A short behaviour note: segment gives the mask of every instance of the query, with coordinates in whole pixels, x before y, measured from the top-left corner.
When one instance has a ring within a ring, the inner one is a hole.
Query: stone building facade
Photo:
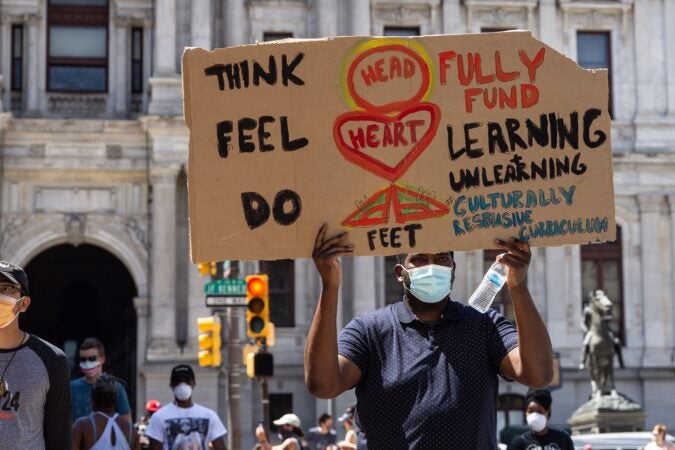
[[[107,343],[111,371],[127,378],[137,412],[149,397],[169,401],[168,370],[178,361],[196,362],[196,317],[210,314],[204,304],[202,279],[188,259],[186,165],[188,134],[182,119],[180,56],[184,46],[215,48],[283,37],[308,38],[342,35],[470,33],[527,28],[538,38],[587,67],[610,68],[616,218],[622,239],[617,244],[587,247],[571,246],[534,249],[530,286],[560,357],[561,387],[555,392],[553,422],[562,423],[590,394],[587,372],[577,369],[582,337],[579,324],[585,290],[602,286],[615,303],[626,368],[616,370],[618,389],[646,407],[647,425],[662,421],[674,428],[675,390],[675,5],[671,0],[82,0],[0,0],[0,102],[0,257],[25,265],[36,285],[32,310],[22,319],[27,327],[61,345],[70,356],[84,335],[97,334]],[[330,402],[312,399],[303,384],[302,351],[320,285],[310,260],[279,263],[246,262],[245,271],[265,270],[275,274],[275,293],[284,298],[286,309],[273,351],[278,365],[270,388],[274,412],[291,406],[308,428],[326,410],[338,413],[353,400],[350,393]],[[386,304],[400,294],[392,282],[391,263],[384,258],[360,257],[346,260],[339,321],[345,323],[355,315]],[[455,298],[464,300],[479,281],[493,254],[477,251],[458,254]],[[224,372],[199,370],[196,400],[226,413]],[[251,430],[260,414],[258,385],[246,379],[242,386],[241,430]],[[523,422],[516,410],[525,388],[503,381],[500,424]],[[509,312],[508,298],[504,295],[499,306]]]

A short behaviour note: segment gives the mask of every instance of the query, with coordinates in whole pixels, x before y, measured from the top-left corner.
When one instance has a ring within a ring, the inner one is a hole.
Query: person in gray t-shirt
[[[59,349],[43,340],[20,329],[17,318],[19,314],[26,311],[31,303],[28,286],[28,279],[22,268],[0,260],[0,437],[0,450],[30,449],[37,450],[68,450],[72,448],[70,430],[72,426],[68,366],[65,354]]]

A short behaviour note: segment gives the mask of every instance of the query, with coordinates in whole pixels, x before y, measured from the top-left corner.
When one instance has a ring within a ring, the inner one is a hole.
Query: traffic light
[[[246,287],[247,309],[246,316],[247,332],[247,336],[251,338],[266,338],[270,329],[269,322],[269,284],[267,275],[251,275],[246,277]]]
[[[209,275],[211,270],[211,263],[207,262],[205,263],[199,263],[197,264],[198,270],[199,275],[202,276]]]
[[[200,351],[198,357],[200,367],[201,366],[219,367],[221,364],[221,329],[222,327],[219,315],[198,318],[198,326],[199,336],[198,338]]]
[[[274,367],[273,356],[271,353],[263,352],[257,352],[255,353],[248,353],[246,363],[246,370],[247,376],[251,378],[258,377],[273,377]]]

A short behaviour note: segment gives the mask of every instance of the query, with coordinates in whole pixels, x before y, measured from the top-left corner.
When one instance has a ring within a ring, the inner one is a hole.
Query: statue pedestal
[[[573,435],[585,433],[596,433],[644,431],[645,414],[640,405],[619,393],[614,393],[593,398],[577,409],[568,420]]]

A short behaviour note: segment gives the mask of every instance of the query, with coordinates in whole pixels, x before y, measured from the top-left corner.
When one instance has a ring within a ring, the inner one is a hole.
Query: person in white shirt
[[[171,370],[170,386],[174,392],[175,401],[166,405],[153,414],[147,430],[147,435],[150,439],[150,450],[208,450],[212,445],[213,450],[226,450],[225,440],[224,440],[227,430],[218,416],[214,411],[192,401],[192,391],[196,384],[194,372],[189,365],[178,365]]]

